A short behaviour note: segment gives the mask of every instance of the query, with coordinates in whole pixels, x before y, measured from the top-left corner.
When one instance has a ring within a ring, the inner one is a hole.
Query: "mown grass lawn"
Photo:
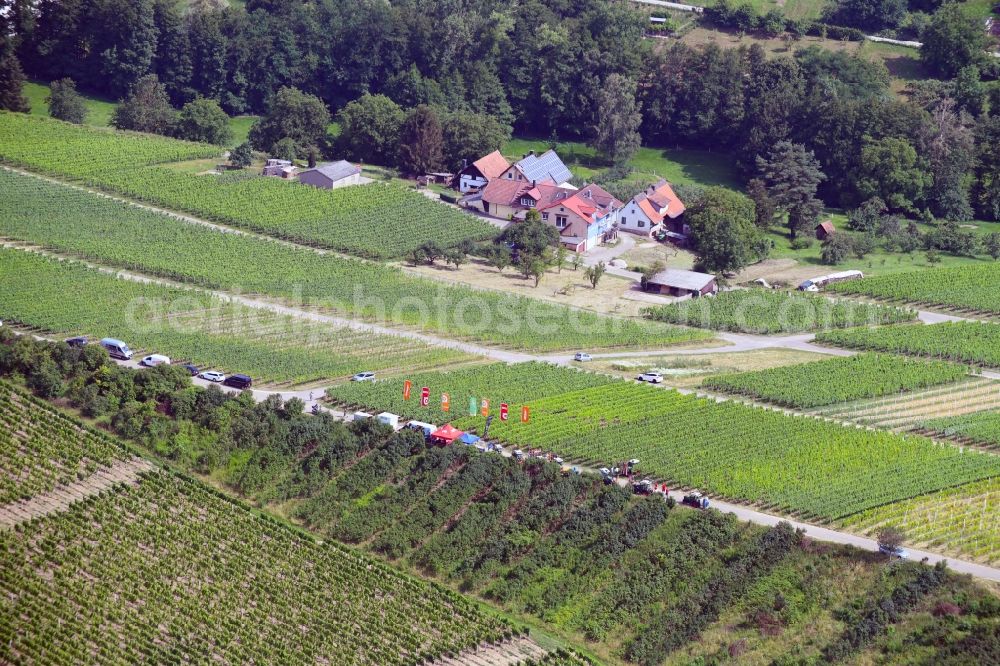
[[[93,96],[83,94],[88,113],[85,124],[108,127],[113,112],[117,104],[111,101]],[[49,84],[34,81],[25,83],[23,92],[30,102],[32,115],[49,116],[48,106],[46,99],[50,93]]]
[[[647,178],[651,182],[664,178],[675,184],[711,186],[718,185],[736,189],[741,186],[730,157],[720,153],[696,150],[643,147],[629,163],[635,171],[628,178],[638,180]],[[582,142],[564,141],[556,143],[555,150],[577,178],[591,180],[609,167],[593,148]],[[532,150],[539,154],[548,150],[551,144],[548,140],[516,137],[503,146],[502,152],[509,161],[516,161]]]

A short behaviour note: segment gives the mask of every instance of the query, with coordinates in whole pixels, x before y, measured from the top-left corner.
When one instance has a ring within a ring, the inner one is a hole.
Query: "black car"
[[[241,390],[250,388],[252,384],[252,380],[249,376],[242,374],[234,374],[229,376],[223,381],[223,385],[226,386],[236,388]]]
[[[88,342],[88,338],[85,336],[80,336],[76,337],[73,337],[65,340],[65,343],[71,347],[79,348],[85,346]]]
[[[191,376],[196,376],[201,371],[195,365],[191,364],[185,364],[181,366],[189,372]]]

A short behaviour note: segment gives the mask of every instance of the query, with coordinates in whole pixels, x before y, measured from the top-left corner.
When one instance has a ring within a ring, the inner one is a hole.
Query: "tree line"
[[[222,113],[264,112],[249,138],[252,147],[278,156],[337,157],[398,167],[410,173],[458,169],[462,162],[498,148],[512,131],[557,139],[590,138],[611,163],[624,164],[640,144],[707,149],[733,154],[755,205],[757,224],[772,218],[787,222],[793,239],[812,226],[823,205],[852,209],[878,197],[892,214],[923,220],[1000,219],[1000,93],[997,62],[985,56],[983,28],[951,2],[935,9],[923,34],[925,62],[945,78],[912,83],[904,96],[893,95],[883,64],[814,47],[771,58],[760,48],[695,48],[679,43],[657,49],[642,38],[646,16],[624,2],[531,0],[515,5],[478,0],[460,6],[404,0],[391,5],[327,0],[317,2],[249,0],[244,10],[196,2],[184,12],[173,0],[10,0],[2,54],[7,71],[0,75],[0,106],[16,109],[23,100],[3,88],[17,77],[17,61],[31,74],[135,102],[115,115],[116,126],[223,142]],[[342,127],[336,143],[326,130],[333,116]],[[730,5],[722,4],[711,15],[741,15]],[[838,5],[864,17],[862,2]]]

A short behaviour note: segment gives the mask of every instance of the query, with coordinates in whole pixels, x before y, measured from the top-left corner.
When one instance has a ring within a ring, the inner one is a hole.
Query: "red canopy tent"
[[[446,424],[432,433],[430,437],[433,443],[447,444],[451,444],[465,433],[455,428],[450,424]]]

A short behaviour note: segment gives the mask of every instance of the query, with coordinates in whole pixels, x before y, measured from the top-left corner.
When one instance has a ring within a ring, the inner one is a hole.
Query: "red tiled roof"
[[[510,166],[509,162],[503,156],[498,149],[472,163],[477,168],[483,176],[489,180],[497,178],[507,170]]]
[[[645,195],[638,195],[638,207],[643,211],[654,226],[663,222],[663,216],[658,213],[657,210]]]
[[[648,199],[651,199],[658,209],[665,209],[664,214],[666,217],[675,218],[682,214],[685,210],[685,206],[680,200],[674,192],[670,184],[665,180],[661,180],[647,192]]]
[[[817,225],[817,229],[822,228],[827,234],[831,234],[835,233],[835,227],[831,221],[827,220]]]
[[[569,196],[538,207],[540,211],[551,208],[557,205],[565,207],[587,221],[589,225],[595,221],[591,217],[596,213],[602,216],[614,208],[621,207],[623,203],[594,183],[590,184],[574,192]]]
[[[496,204],[515,207],[520,206],[520,199],[525,195],[529,196],[536,201],[536,208],[540,209],[558,200],[566,191],[550,183],[537,183],[533,185],[529,182],[504,179],[496,179],[490,181],[482,191],[482,200],[488,204]]]

